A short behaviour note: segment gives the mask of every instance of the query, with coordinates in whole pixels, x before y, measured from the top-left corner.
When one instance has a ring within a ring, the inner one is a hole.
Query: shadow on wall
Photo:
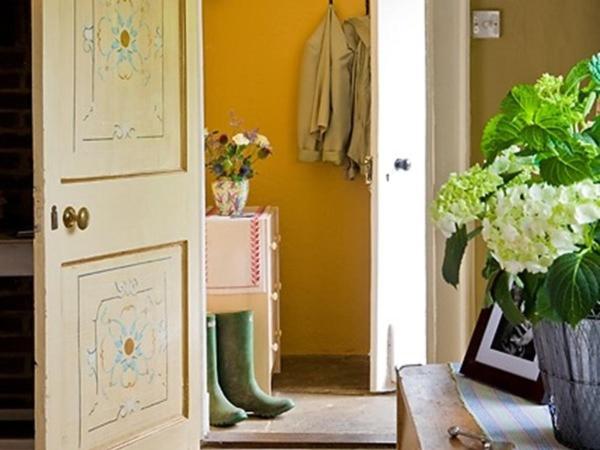
[[[367,187],[359,180],[351,182],[345,180],[343,168],[328,165],[299,163],[297,159],[296,132],[296,117],[299,69],[304,45],[327,11],[327,0],[282,1],[211,0],[204,2],[205,83],[206,127],[226,129],[231,109],[246,121],[244,125],[250,128],[257,127],[270,138],[274,148],[274,156],[258,167],[258,176],[251,181],[250,205],[276,204],[281,210],[282,256],[282,307],[283,353],[288,354],[367,354],[369,350],[370,199]],[[335,5],[341,19],[364,14],[365,0],[336,0]],[[213,204],[208,188],[207,203]]]

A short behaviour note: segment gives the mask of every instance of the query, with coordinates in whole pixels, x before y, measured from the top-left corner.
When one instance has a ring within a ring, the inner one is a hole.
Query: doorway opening
[[[273,148],[273,156],[256,164],[256,176],[251,179],[248,216],[237,219],[221,219],[215,212],[211,184],[216,178],[206,170],[207,207],[208,308],[209,312],[240,310],[245,305],[259,317],[262,313],[269,317],[255,320],[255,336],[265,335],[261,349],[255,344],[255,354],[266,353],[273,356],[257,356],[256,362],[259,382],[265,391],[295,400],[296,408],[275,420],[251,419],[227,429],[212,427],[207,443],[263,442],[274,439],[293,442],[337,435],[338,441],[395,444],[394,396],[370,394],[371,299],[370,272],[371,248],[371,194],[363,175],[349,182],[343,165],[298,162],[297,117],[301,67],[305,45],[327,13],[328,2],[316,0],[297,4],[270,2],[251,3],[238,0],[231,2],[204,2],[205,123],[209,132],[227,133],[229,139],[238,131],[257,129],[269,138]],[[222,289],[245,285],[244,280],[212,279],[212,265],[235,267],[231,260],[246,260],[244,277],[251,266],[248,241],[253,219],[274,228],[276,232],[265,231],[264,247],[269,259],[265,264],[269,273],[264,290]],[[365,0],[341,0],[333,3],[340,23],[352,17],[365,17]],[[232,222],[240,222],[240,235],[224,230]],[[232,110],[236,117],[238,128],[229,124]],[[273,244],[279,248],[275,253],[270,249]]]

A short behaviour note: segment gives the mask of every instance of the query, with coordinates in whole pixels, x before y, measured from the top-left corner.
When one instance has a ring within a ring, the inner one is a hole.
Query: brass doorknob
[[[88,228],[89,224],[90,216],[89,210],[85,207],[81,207],[79,211],[77,217],[77,224],[80,230],[84,230]]]
[[[63,215],[63,223],[67,229],[72,229],[76,226],[81,230],[87,229],[89,225],[90,215],[88,209],[84,207],[80,208],[79,213],[71,205],[64,210]]]

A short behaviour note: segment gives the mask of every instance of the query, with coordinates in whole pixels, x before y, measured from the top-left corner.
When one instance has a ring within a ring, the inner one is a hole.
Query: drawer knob
[[[273,292],[271,295],[271,299],[274,301],[278,301],[279,299],[279,293],[277,292]]]
[[[278,352],[279,350],[279,344],[277,343],[273,343],[271,347],[272,347],[272,351],[274,352]]]
[[[276,242],[272,242],[270,246],[273,251],[275,251],[279,248],[279,244]]]

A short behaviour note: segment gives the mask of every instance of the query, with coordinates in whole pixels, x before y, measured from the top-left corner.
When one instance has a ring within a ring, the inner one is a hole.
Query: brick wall
[[[31,229],[33,220],[32,178],[31,85],[31,45],[29,21],[30,14],[28,1],[20,0],[1,0],[8,5],[0,16],[0,205],[0,232],[9,232],[22,229]]]
[[[0,16],[0,234],[11,234],[19,230],[31,229],[33,221],[32,182],[33,175],[32,164],[31,85],[31,49],[29,0],[2,0],[3,7]],[[11,408],[33,408],[33,284],[31,278],[0,278],[0,409]]]

